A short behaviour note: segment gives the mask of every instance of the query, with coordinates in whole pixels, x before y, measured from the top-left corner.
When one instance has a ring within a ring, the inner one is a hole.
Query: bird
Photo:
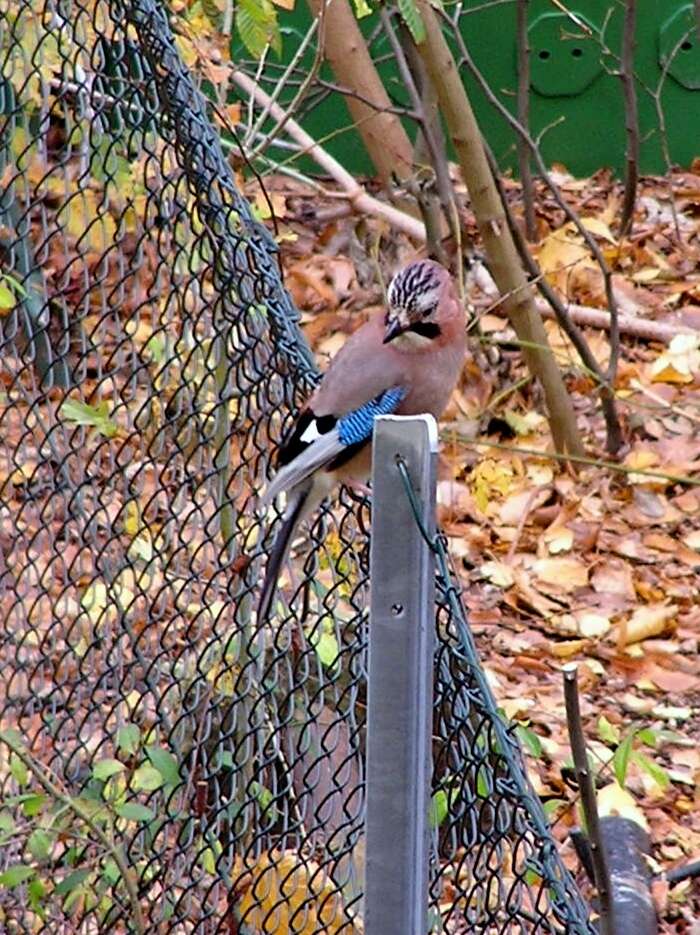
[[[309,518],[339,482],[358,487],[367,483],[371,468],[371,440],[374,418],[386,414],[411,415],[429,413],[438,419],[444,411],[461,372],[466,352],[466,329],[464,311],[449,271],[435,260],[423,259],[411,262],[396,273],[388,286],[386,312],[379,310],[351,335],[332,360],[322,379],[276,452],[277,470],[263,494],[262,503],[266,507],[285,491],[288,497],[279,531],[268,556],[258,607],[257,620],[263,622],[268,619],[280,571],[298,524]]]

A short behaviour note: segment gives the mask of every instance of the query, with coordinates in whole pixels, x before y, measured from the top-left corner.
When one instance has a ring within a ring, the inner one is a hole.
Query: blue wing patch
[[[341,443],[345,446],[349,446],[363,442],[371,435],[375,417],[392,413],[407,395],[407,390],[401,387],[395,387],[380,394],[359,408],[343,416],[337,423],[338,436]]]

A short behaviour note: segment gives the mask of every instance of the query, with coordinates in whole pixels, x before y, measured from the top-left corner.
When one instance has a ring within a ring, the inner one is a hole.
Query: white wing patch
[[[300,441],[306,444],[311,444],[321,437],[321,433],[319,432],[316,420],[314,419],[307,427],[303,434],[300,437]]]

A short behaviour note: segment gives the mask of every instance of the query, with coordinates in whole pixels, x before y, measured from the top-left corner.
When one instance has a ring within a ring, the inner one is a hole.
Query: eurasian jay
[[[263,496],[267,505],[283,491],[287,492],[286,508],[279,532],[269,555],[258,611],[258,622],[267,620],[280,569],[298,524],[311,515],[337,483],[365,484],[370,474],[372,428],[375,416],[393,413],[405,415],[427,413],[439,418],[445,408],[462,369],[466,347],[465,317],[451,277],[445,268],[430,259],[412,262],[395,275],[388,288],[388,311],[373,316],[349,338],[331,362],[321,382],[277,451],[278,470]]]

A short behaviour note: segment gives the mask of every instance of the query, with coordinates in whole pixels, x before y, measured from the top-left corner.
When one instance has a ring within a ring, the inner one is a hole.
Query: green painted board
[[[624,2],[616,0],[567,0],[567,8],[591,28],[592,38],[550,0],[531,0],[529,7],[529,41],[531,49],[530,123],[533,136],[541,135],[541,149],[547,164],[562,163],[577,176],[586,176],[605,166],[621,174],[624,168],[625,139],[622,85],[618,74]],[[695,27],[693,4],[683,0],[638,0],[635,64],[641,140],[641,172],[661,173],[666,169],[656,99],[664,116],[670,161],[687,167],[700,152],[700,43]],[[517,82],[515,0],[468,0],[460,7],[459,28],[471,55],[501,101],[514,111]],[[307,100],[301,121],[305,128],[350,170],[357,172],[373,171],[340,93],[327,93],[315,87]],[[516,167],[515,134],[475,85],[463,67],[462,72],[483,131],[503,168]],[[372,53],[391,97],[398,104],[409,104],[387,42],[380,29],[376,14],[361,19],[362,32],[370,39]],[[311,19],[303,0],[298,0],[294,12],[278,11],[283,34],[283,54],[280,63],[272,55],[263,76],[271,84],[292,56]],[[300,68],[310,68],[312,55],[307,55]],[[332,81],[332,74],[324,67],[323,76]]]

